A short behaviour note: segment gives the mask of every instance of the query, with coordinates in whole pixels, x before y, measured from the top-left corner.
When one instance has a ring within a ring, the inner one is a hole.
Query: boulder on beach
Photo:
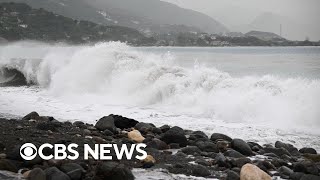
[[[128,132],[128,137],[129,139],[134,141],[138,143],[142,143],[145,138],[144,138],[138,130],[135,130]]]
[[[244,164],[246,165],[242,166],[240,173],[240,180],[271,180],[271,176],[266,173],[256,166],[252,164]]]
[[[34,111],[30,113],[23,117],[22,120],[26,120],[37,119],[39,117],[40,117],[38,113]]]
[[[117,162],[110,161],[106,162],[103,162],[97,165],[96,170],[95,179],[100,179],[117,180],[134,180],[134,177],[131,171],[126,167],[122,164],[121,164]]]
[[[214,142],[218,140],[224,140],[229,142],[233,141],[231,140],[233,139],[228,136],[220,133],[213,133],[210,138],[212,142],[213,140]]]
[[[128,118],[118,115],[108,115],[114,118],[114,122],[116,127],[122,129],[126,129],[134,127],[138,122],[139,124],[139,122],[133,119]]]
[[[64,173],[57,168],[55,167],[51,167],[47,169],[45,169],[44,173],[45,171],[46,176],[46,180],[71,180],[69,176]]]
[[[100,119],[98,121],[95,125],[96,129],[101,130],[99,131],[103,131],[107,129],[114,133],[115,131],[116,133],[116,127],[114,123],[114,118],[111,116],[105,116]]]
[[[157,162],[156,161],[153,156],[149,155],[147,155],[147,156],[143,161],[142,159],[143,168],[149,168],[153,166],[155,166],[153,165]]]
[[[233,139],[231,142],[231,147],[235,150],[241,153],[241,154],[249,156],[252,155],[252,151],[250,147],[246,142],[241,139]]]
[[[178,143],[180,147],[184,147],[186,146],[188,142],[183,129],[179,127],[176,126],[169,129],[169,130],[165,132],[161,138],[161,140],[167,143],[167,144],[174,143]]]
[[[42,169],[38,168],[34,168],[36,169],[32,169],[28,174],[27,179],[30,180],[46,180],[46,175],[45,173]]]
[[[311,148],[303,147],[305,148],[301,148],[299,151],[300,153],[307,154],[317,154],[317,151],[315,149]]]

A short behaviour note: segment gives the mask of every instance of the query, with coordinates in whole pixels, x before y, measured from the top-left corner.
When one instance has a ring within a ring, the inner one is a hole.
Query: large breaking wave
[[[2,72],[2,81],[8,83],[17,76],[21,79],[22,74],[26,81],[21,81],[22,85],[27,84],[35,84],[46,89],[51,93],[58,96],[80,96],[84,94],[90,94],[104,98],[112,104],[127,104],[139,106],[155,106],[174,111],[181,111],[185,113],[209,116],[231,122],[258,122],[275,123],[285,125],[307,125],[320,127],[320,100],[320,81],[301,78],[280,78],[270,75],[258,77],[253,76],[241,77],[233,77],[227,73],[216,69],[203,67],[198,65],[193,68],[184,68],[174,64],[173,57],[169,54],[157,55],[140,51],[119,42],[101,43],[91,46],[71,46],[60,44],[52,45],[27,42],[6,45],[0,49],[0,69],[11,72],[11,75],[5,77]]]

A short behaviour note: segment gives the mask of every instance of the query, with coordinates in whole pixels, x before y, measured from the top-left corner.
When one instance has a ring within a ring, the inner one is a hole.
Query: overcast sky
[[[320,40],[320,0],[162,0],[174,3],[182,7],[206,13],[227,26],[231,30],[241,30],[245,31],[243,25],[248,25],[260,15],[267,12],[274,14],[274,17],[279,17],[284,26],[283,29],[285,35],[290,36],[291,39],[299,39],[304,38],[307,36],[314,40]],[[294,23],[296,27],[292,28]],[[288,29],[285,28],[287,24]]]

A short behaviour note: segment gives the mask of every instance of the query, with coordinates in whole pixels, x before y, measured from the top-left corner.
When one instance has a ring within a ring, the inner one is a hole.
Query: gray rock
[[[161,140],[167,143],[167,144],[174,143],[178,143],[180,147],[184,147],[186,146],[188,142],[183,129],[179,127],[175,126],[176,127],[173,127],[166,132],[165,132],[161,138]]]
[[[114,123],[114,118],[110,116],[107,116],[103,117],[100,119],[98,121],[95,125],[95,126],[98,130],[103,131],[107,129],[114,133],[115,131],[116,133],[116,127]]]
[[[230,142],[232,141],[232,137],[231,139],[229,136],[219,133],[213,133],[210,138],[214,143],[216,140],[224,140]]]
[[[161,131],[164,133],[170,129],[170,126],[168,125],[164,125],[160,127]]]
[[[189,155],[194,155],[202,153],[201,152],[201,151],[198,147],[194,146],[187,146],[189,147],[185,147],[181,149],[182,152]]]
[[[72,163],[68,163],[64,164],[60,167],[61,171],[62,171],[68,175],[72,180],[80,180],[82,176],[83,173],[85,173],[85,171],[82,166],[78,165],[80,164]]]
[[[230,170],[229,171],[228,169],[227,174],[226,180],[240,180],[240,178],[239,174],[234,171]]]
[[[291,155],[295,156],[299,156],[300,154],[297,148],[292,145],[292,144],[280,142],[281,141],[276,141],[275,146],[277,148],[283,148],[287,150]]]
[[[146,143],[148,148],[152,148],[160,150],[164,150],[169,148],[167,144],[164,142],[156,138],[153,138],[152,140]]]
[[[46,176],[46,180],[71,180],[68,175],[67,175],[58,169],[59,168],[53,167],[49,167],[51,168],[45,169],[44,173],[45,171]]]
[[[300,180],[320,180],[320,176],[308,174],[304,174],[301,178]]]
[[[4,170],[13,172],[17,172],[18,170],[16,166],[9,160],[5,159],[0,159],[0,170]]]
[[[291,155],[286,149],[282,148],[278,148],[266,147],[268,148],[263,148],[263,150],[267,153],[273,153],[280,157],[283,155],[286,155],[291,156]]]
[[[111,136],[115,134],[114,133],[107,129],[103,131],[103,134],[107,136]]]
[[[32,169],[29,174],[28,177],[29,180],[46,180],[46,175],[45,173],[42,169],[38,168],[34,168],[36,169]]]
[[[32,112],[28,114],[21,119],[24,120],[28,120],[35,119],[39,117],[39,114],[36,112]]]
[[[290,176],[293,172],[294,171],[289,168],[285,166],[280,166],[282,167],[278,168],[278,172],[281,174],[282,174],[286,175],[290,177]]]
[[[253,154],[251,149],[249,145],[244,141],[241,139],[233,139],[231,142],[231,148],[232,148],[237,151],[244,155],[245,155],[249,156]]]
[[[251,163],[251,160],[249,158],[244,157],[240,158],[232,159],[231,162],[232,165],[240,168],[244,165],[248,163]]]
[[[115,162],[110,161],[108,162],[104,162],[98,165],[96,169],[96,173],[95,178],[97,179],[101,178],[99,179],[117,180],[133,180],[134,178],[134,177],[131,171],[122,164]]]
[[[245,156],[240,153],[239,152],[232,149],[227,150],[224,154],[224,155],[228,157],[238,158],[245,157]]]
[[[305,154],[317,154],[317,151],[316,150],[312,148],[308,148],[304,147],[305,148],[300,149],[299,152]]]
[[[227,160],[223,154],[222,153],[218,153],[215,158],[216,165],[217,164],[219,165],[217,166],[223,167],[227,167],[228,166],[227,161]]]
[[[210,152],[214,152],[218,153],[219,152],[217,147],[216,144],[213,143],[209,141],[198,141],[196,144],[197,148],[198,146],[201,151]]]

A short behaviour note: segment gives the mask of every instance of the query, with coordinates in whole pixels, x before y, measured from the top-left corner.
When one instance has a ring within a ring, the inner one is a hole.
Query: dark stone
[[[278,141],[276,141],[275,146],[277,148],[283,148],[287,150],[291,155],[295,156],[299,156],[300,154],[297,148],[296,148],[291,144],[288,143],[288,144]]]
[[[3,143],[0,142],[0,150],[4,150],[6,147]]]
[[[215,161],[218,166],[223,167],[227,167],[228,166],[227,161],[227,159],[225,157],[222,153],[218,153],[215,158]]]
[[[245,156],[240,153],[239,152],[232,149],[227,150],[224,154],[224,155],[228,157],[238,158],[245,157]]]
[[[134,180],[134,177],[131,171],[122,164],[116,162],[110,161],[108,162],[103,162],[97,165],[95,178],[97,179],[101,178],[99,179],[117,180]]]
[[[95,125],[95,126],[98,130],[103,131],[107,129],[114,133],[115,131],[116,133],[116,127],[114,123],[114,118],[111,116],[107,116],[103,117],[100,119],[98,121]]]
[[[262,155],[275,158],[279,158],[280,157],[273,153],[265,153]]]
[[[308,148],[304,147],[305,148],[300,149],[299,152],[305,154],[317,154],[317,151],[316,150],[312,148]]]
[[[203,159],[198,159],[194,162],[196,163],[204,166],[210,166],[213,165],[209,162]]]
[[[126,129],[130,128],[135,127],[135,125],[139,123],[139,122],[133,119],[128,118],[117,115],[109,115],[112,116],[114,119],[114,123],[116,127],[122,129]]]
[[[192,165],[192,175],[196,176],[205,177],[210,175],[211,174],[207,168],[205,166],[201,165]]]
[[[318,175],[319,171],[319,170],[316,164],[309,161],[299,161],[301,162],[294,163],[293,170],[296,172],[300,172],[309,174]]]
[[[240,158],[232,159],[231,162],[232,165],[240,168],[244,165],[248,163],[251,163],[251,160],[249,158],[244,157]]]
[[[46,180],[46,175],[44,171],[42,169],[38,168],[35,168],[31,170],[28,176],[28,179],[31,180]]]
[[[304,173],[299,172],[295,172],[290,175],[290,179],[295,180],[300,180],[301,178],[304,174]]]
[[[161,140],[167,143],[167,144],[174,143],[178,143],[180,147],[184,147],[186,146],[188,142],[183,129],[179,127],[175,126],[176,127],[173,127],[166,132],[165,132],[161,138]]]
[[[177,143],[170,143],[169,145],[170,149],[179,149],[180,147],[181,146]]]
[[[146,143],[148,148],[152,148],[160,150],[163,150],[168,149],[168,145],[164,142],[156,138],[155,138],[150,141]]]
[[[218,151],[223,153],[227,151],[230,143],[226,141],[217,141],[216,145],[218,149]]]
[[[76,121],[72,124],[75,126],[81,128],[86,128],[86,124],[85,126],[84,122],[80,121]]]
[[[50,130],[55,132],[59,130],[57,129],[62,126],[62,123],[53,121],[49,122],[42,122],[38,123],[36,127],[37,129],[46,131]]]
[[[107,136],[111,136],[115,134],[114,133],[107,129],[103,131],[103,134]]]
[[[65,164],[64,164],[60,167],[61,171],[62,171],[68,175],[71,179],[72,180],[80,180],[81,178],[83,173],[85,173],[85,171],[82,166],[78,165],[80,164],[72,163],[67,163]]]
[[[204,132],[200,131],[195,131],[191,133],[189,139],[194,140],[202,140],[206,141],[210,139],[208,137]]]
[[[209,141],[203,141],[205,142],[201,141],[198,141],[196,144],[197,148],[198,146],[201,151],[210,152],[214,152],[218,153],[219,152],[217,148],[216,144],[213,143]]]
[[[152,127],[152,132],[155,134],[162,134],[162,132],[160,128],[158,128],[154,127],[153,129]]]
[[[290,177],[293,172],[294,171],[289,168],[285,166],[280,166],[282,167],[278,168],[278,171],[279,173]]]
[[[223,134],[217,133],[213,133],[210,138],[214,143],[216,140],[224,140],[229,142],[233,141],[231,140],[233,139],[228,136]]]
[[[231,148],[232,148],[237,151],[244,155],[245,155],[249,156],[253,154],[251,149],[249,145],[244,141],[241,139],[233,139],[231,142]]]
[[[28,114],[21,119],[24,120],[28,120],[35,119],[39,117],[39,114],[36,112],[32,112]]]
[[[45,171],[46,176],[46,180],[70,180],[69,176],[64,173],[57,168],[55,167],[51,167],[47,169],[45,169],[44,173]]]
[[[163,133],[167,132],[170,128],[170,126],[168,125],[164,125],[160,127],[160,128]]]
[[[247,142],[247,143],[250,147],[252,150],[254,146],[255,147],[258,149],[262,149],[262,145],[261,147],[258,143],[252,142]]]
[[[286,155],[291,156],[291,155],[286,149],[282,148],[276,148],[266,147],[268,148],[263,148],[263,150],[267,153],[273,153],[280,157],[283,155]]]
[[[181,149],[182,152],[189,155],[194,155],[202,153],[201,152],[201,151],[198,147],[194,146],[187,146],[189,147],[185,147]]]
[[[228,169],[227,174],[226,180],[240,180],[240,178],[239,174],[234,171],[230,170],[229,171]]]
[[[16,166],[10,161],[6,159],[0,159],[0,170],[5,170],[13,172],[17,172],[18,170]]]
[[[151,130],[155,127],[152,123],[148,123],[141,122],[137,123],[134,127],[136,129],[140,131],[141,132],[153,131]]]
[[[184,164],[176,164],[174,165],[169,167],[168,169],[170,173],[179,174],[183,174],[196,176],[201,177],[206,177],[210,175],[211,174],[208,169],[204,166],[202,165]]]
[[[301,178],[300,180],[320,180],[320,176],[308,174],[304,174]]]

